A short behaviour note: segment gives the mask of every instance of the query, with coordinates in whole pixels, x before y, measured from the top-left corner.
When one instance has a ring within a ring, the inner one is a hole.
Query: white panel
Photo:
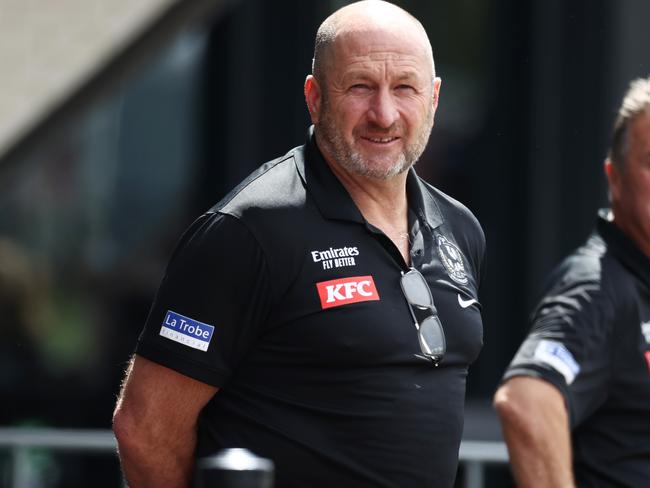
[[[19,138],[61,101],[80,86],[112,57],[116,51],[123,49],[177,0],[0,0],[0,156]]]

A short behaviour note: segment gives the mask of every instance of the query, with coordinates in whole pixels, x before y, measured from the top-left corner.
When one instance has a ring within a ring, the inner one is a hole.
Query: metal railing
[[[11,479],[13,488],[22,488],[26,486],[30,476],[29,450],[35,448],[42,448],[67,451],[91,451],[116,452],[116,442],[113,433],[108,430],[29,428],[0,428],[0,448],[9,449],[11,454]],[[484,470],[486,464],[503,464],[508,462],[507,448],[503,442],[466,440],[461,443],[459,455],[461,465],[465,471],[463,484],[464,488],[484,488]]]
[[[506,444],[500,441],[475,441],[465,440],[460,443],[459,458],[461,465],[465,469],[463,486],[466,488],[483,488],[485,485],[485,464],[507,464],[509,459]]]
[[[11,487],[16,488],[23,488],[31,484],[32,470],[29,454],[32,448],[45,448],[59,451],[116,452],[116,442],[113,434],[110,430],[29,428],[0,428],[0,448],[9,449],[11,457]]]

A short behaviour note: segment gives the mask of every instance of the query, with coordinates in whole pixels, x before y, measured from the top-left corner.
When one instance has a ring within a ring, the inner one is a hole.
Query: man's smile
[[[389,143],[395,141],[399,139],[399,137],[362,137],[362,139],[367,140],[374,143]]]

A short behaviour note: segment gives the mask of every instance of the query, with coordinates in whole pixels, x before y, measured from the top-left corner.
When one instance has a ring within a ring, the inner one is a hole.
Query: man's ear
[[[618,201],[622,190],[621,187],[621,177],[619,168],[612,162],[610,158],[607,158],[604,163],[604,171],[608,181],[608,185],[610,197],[611,202]]]
[[[432,102],[432,110],[435,121],[435,115],[438,107],[439,101],[439,97],[441,85],[441,78],[435,77],[433,81]]]
[[[313,75],[307,75],[304,86],[304,95],[311,118],[312,123],[315,124],[319,122],[321,108],[322,92],[318,82]]]
[[[441,85],[442,82],[440,77],[435,77],[433,83],[433,107],[434,111],[437,109],[439,101],[439,97]]]

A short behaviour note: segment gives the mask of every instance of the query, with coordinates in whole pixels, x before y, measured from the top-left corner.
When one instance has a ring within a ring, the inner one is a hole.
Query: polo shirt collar
[[[308,191],[313,198],[322,215],[326,218],[351,221],[361,223],[365,223],[363,216],[345,188],[331,170],[325,159],[317,146],[312,125],[308,132],[308,139],[304,147],[304,157],[302,161],[296,160],[297,168],[300,173]]]
[[[431,192],[424,181],[418,177],[414,168],[410,168],[407,178],[407,193],[409,201],[409,206],[416,214],[420,220],[429,226],[431,230],[441,225],[444,221],[439,207]]]
[[[609,217],[609,212],[607,209],[599,210],[599,215],[597,223],[597,228],[598,232],[607,244],[608,251],[612,252],[616,257],[620,261],[634,274],[638,276],[649,288],[650,286],[650,259],[638,248],[634,242],[613,223]]]
[[[295,158],[296,166],[299,173],[324,218],[344,220],[360,223],[367,223],[344,186],[331,170],[316,144],[312,125],[308,132],[308,139],[304,147],[303,158]],[[414,211],[420,220],[427,223],[432,230],[444,222],[438,205],[423,181],[417,175],[412,167],[407,177],[407,192],[410,210]]]

